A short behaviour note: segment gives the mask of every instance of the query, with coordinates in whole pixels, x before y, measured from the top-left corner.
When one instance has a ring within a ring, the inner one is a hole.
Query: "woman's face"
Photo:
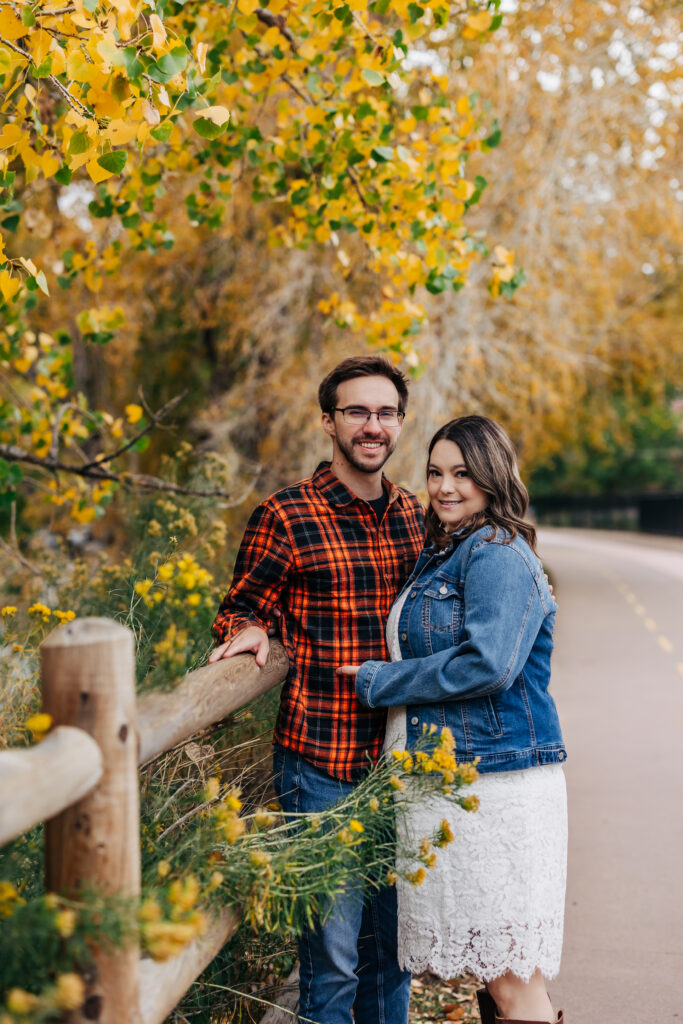
[[[436,443],[430,455],[427,470],[427,488],[431,505],[441,522],[449,533],[456,530],[460,524],[476,513],[483,511],[488,506],[488,498],[485,492],[471,479],[459,446],[451,441],[443,439]]]

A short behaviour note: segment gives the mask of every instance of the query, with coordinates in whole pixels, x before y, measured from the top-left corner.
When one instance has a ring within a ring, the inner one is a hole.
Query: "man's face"
[[[323,414],[322,420],[325,431],[332,437],[335,448],[346,460],[349,465],[360,472],[371,474],[379,471],[394,450],[401,428],[400,422],[395,426],[387,426],[380,423],[376,415],[371,416],[364,424],[356,425],[346,422],[341,412],[337,411],[333,415]],[[363,408],[375,413],[385,410],[399,410],[399,396],[397,390],[388,378],[378,375],[356,378],[342,382],[337,389],[337,407],[346,409],[350,407]]]

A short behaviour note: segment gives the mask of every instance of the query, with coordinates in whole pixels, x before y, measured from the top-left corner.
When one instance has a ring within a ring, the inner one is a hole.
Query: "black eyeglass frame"
[[[363,407],[351,405],[343,408],[339,407],[334,407],[334,411],[341,411],[346,423],[346,412],[351,409],[359,410],[363,408],[367,415],[363,423],[367,423],[373,415],[377,416],[378,422],[384,426],[397,426],[401,424],[405,417],[405,412],[398,410],[377,410],[379,411],[368,410]],[[386,414],[390,412],[392,416],[395,415],[397,419],[397,423],[390,424],[386,423],[382,424],[380,417],[383,412]]]

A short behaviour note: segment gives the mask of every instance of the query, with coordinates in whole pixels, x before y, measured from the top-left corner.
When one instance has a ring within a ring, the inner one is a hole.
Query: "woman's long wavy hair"
[[[438,430],[431,440],[428,451],[428,463],[434,446],[442,439],[458,444],[471,479],[489,497],[486,508],[461,524],[459,530],[464,528],[466,536],[485,525],[499,527],[510,533],[510,540],[521,534],[532,550],[536,551],[536,530],[526,519],[529,504],[528,493],[520,477],[513,445],[504,430],[494,420],[478,415],[470,415],[457,418],[447,423]],[[428,539],[441,549],[450,543],[451,535],[447,532],[430,504],[426,518]]]

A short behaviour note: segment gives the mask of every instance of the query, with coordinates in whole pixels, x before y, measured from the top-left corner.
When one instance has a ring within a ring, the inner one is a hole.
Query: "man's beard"
[[[358,442],[344,443],[337,435],[336,440],[337,446],[348,462],[351,466],[360,472],[369,474],[373,474],[383,467],[386,462],[395,449],[395,443],[385,442],[381,442],[384,446],[384,458],[380,463],[373,466],[369,466],[357,460],[354,447]],[[376,441],[376,438],[369,438],[364,440]]]

